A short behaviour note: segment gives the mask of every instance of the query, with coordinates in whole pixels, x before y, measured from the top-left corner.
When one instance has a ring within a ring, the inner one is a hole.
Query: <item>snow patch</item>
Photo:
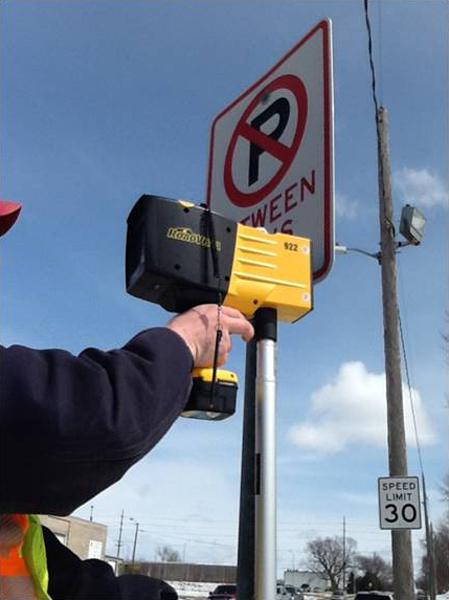
[[[189,582],[167,581],[177,592],[180,600],[205,600],[208,596],[220,583]]]

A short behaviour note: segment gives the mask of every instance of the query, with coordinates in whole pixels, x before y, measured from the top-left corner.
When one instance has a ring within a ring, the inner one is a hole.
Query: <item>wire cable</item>
[[[216,237],[212,214],[209,206],[205,205],[205,209],[203,215],[206,228],[206,237],[209,237],[210,241],[210,247],[212,259],[213,271],[214,276],[217,280],[218,287],[217,290],[217,301],[218,317],[216,335],[213,364],[212,382],[210,392],[210,400],[211,406],[214,402],[218,364],[218,355],[223,333],[221,327],[221,315],[223,299],[223,293],[221,285],[220,268],[219,257],[218,257]]]
[[[422,476],[424,474],[423,463],[421,449],[419,440],[417,422],[410,379],[407,356],[405,345],[404,338],[402,323],[399,307],[398,308],[398,317],[401,341],[405,369],[408,389],[410,403],[413,421],[415,437],[420,467]]]
[[[383,106],[383,44],[382,46],[383,40],[383,32],[382,28],[383,24],[382,3],[383,4],[382,0],[378,0],[379,32],[379,90],[380,102]]]
[[[364,4],[365,20],[368,37],[368,52],[371,75],[371,83],[372,97],[375,109],[375,117],[377,141],[378,161],[380,173],[380,191],[382,199],[382,203],[385,195],[383,166],[381,158],[381,140],[379,118],[379,106],[376,89],[376,75],[373,54],[373,46],[371,25],[368,8],[368,0],[363,0]],[[390,232],[391,230],[391,222],[390,224]]]
[[[376,111],[376,123],[378,126],[377,115],[379,108],[377,97],[376,88],[376,79],[374,63],[373,54],[373,48],[371,26],[368,9],[368,0],[364,0],[365,21],[367,29],[368,37],[368,49],[369,59],[372,81],[371,83],[373,99]]]

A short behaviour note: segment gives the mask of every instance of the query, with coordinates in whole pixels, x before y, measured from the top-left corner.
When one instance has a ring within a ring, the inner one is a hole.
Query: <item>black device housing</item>
[[[182,416],[186,417],[209,420],[223,420],[233,415],[235,411],[237,391],[238,387],[236,383],[231,383],[219,381],[215,382],[212,395],[212,382],[206,381],[199,377],[192,379],[192,389],[186,406],[183,411]]]
[[[128,217],[128,225],[126,251],[126,281],[127,293],[157,304],[172,312],[182,312],[199,304],[216,303],[224,299],[228,288],[232,269],[237,228],[237,223],[199,206],[154,195],[142,195],[135,204]]]

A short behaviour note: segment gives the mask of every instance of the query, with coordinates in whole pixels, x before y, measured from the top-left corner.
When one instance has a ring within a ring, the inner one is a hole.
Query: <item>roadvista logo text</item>
[[[168,229],[167,236],[168,238],[189,243],[195,244],[203,247],[210,248],[212,243],[210,239],[206,236],[193,232],[190,228],[186,227],[172,227]],[[215,241],[215,246],[218,251],[222,250],[221,249],[221,241]]]

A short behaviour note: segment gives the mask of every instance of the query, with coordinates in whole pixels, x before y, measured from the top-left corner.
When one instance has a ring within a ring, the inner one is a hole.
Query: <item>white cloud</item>
[[[426,168],[420,170],[411,168],[404,167],[394,172],[393,180],[400,198],[403,201],[413,205],[418,205],[427,208],[432,208],[438,206],[449,207],[449,195],[447,187],[436,173]]]
[[[341,218],[345,218],[349,220],[352,220],[356,218],[358,213],[358,202],[349,198],[345,195],[337,192],[335,205],[336,215]]]
[[[342,364],[335,379],[312,394],[312,407],[309,419],[291,426],[287,437],[296,445],[316,455],[329,454],[341,451],[351,444],[385,447],[387,442],[385,374],[369,373],[362,362],[349,362]],[[432,430],[419,394],[416,390],[412,392],[420,445],[436,443],[436,437]],[[404,385],[403,396],[407,443],[411,446],[416,445],[408,389]]]

